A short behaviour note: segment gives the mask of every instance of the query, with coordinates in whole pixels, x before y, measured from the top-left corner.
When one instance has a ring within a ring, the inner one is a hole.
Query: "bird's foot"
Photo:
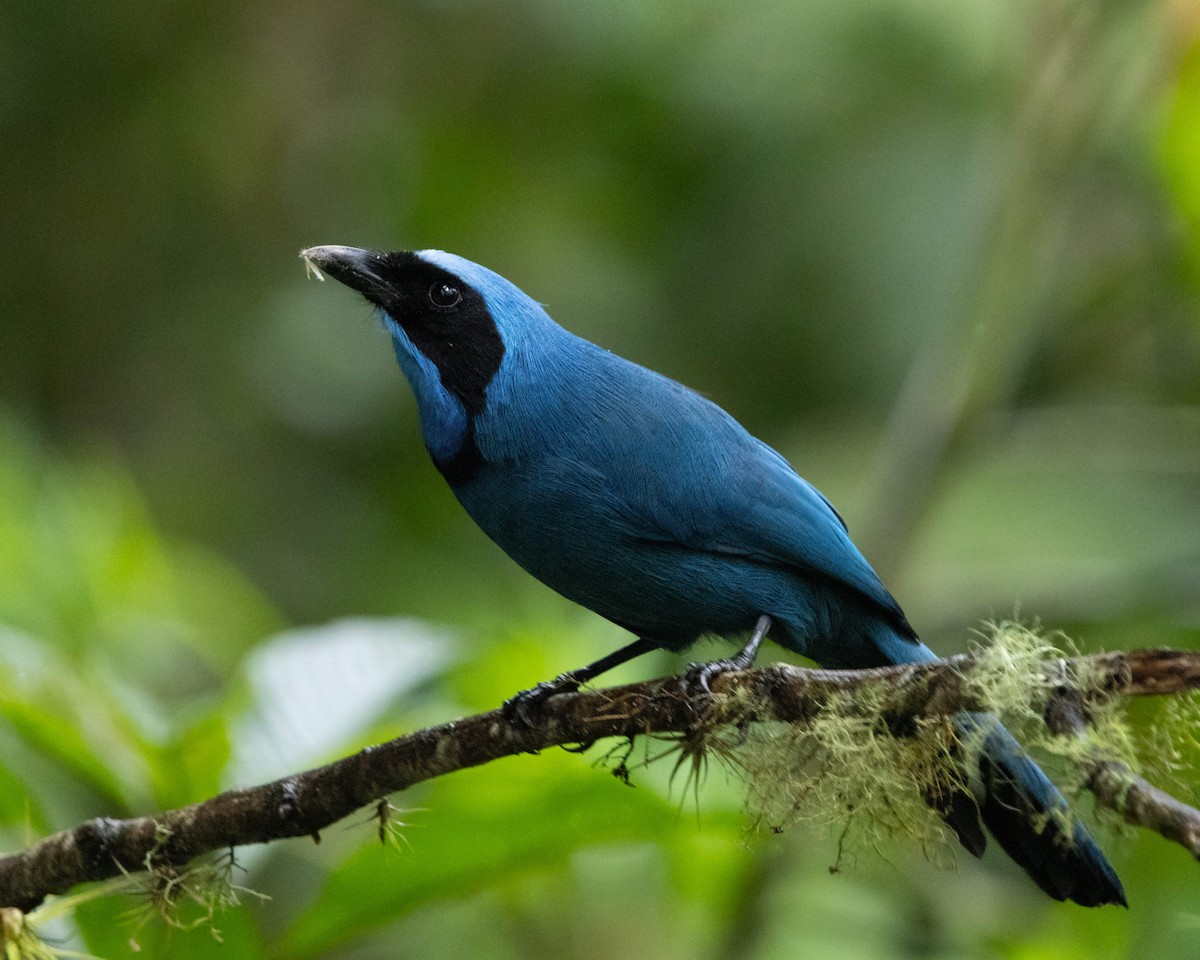
[[[688,664],[681,678],[681,684],[686,694],[697,691],[706,698],[712,697],[711,682],[723,673],[743,669],[748,665],[736,657],[703,662],[695,662]]]
[[[722,673],[746,669],[752,665],[762,641],[772,625],[771,617],[762,614],[758,619],[750,638],[742,649],[732,657],[705,662],[695,662],[688,665],[682,677],[682,685],[686,693],[697,689],[706,699],[712,697],[711,682]]]
[[[526,730],[534,726],[536,719],[548,699],[558,694],[576,692],[581,684],[572,673],[565,673],[549,681],[538,683],[535,687],[521,691],[506,701],[501,708],[501,716],[512,727],[519,730]]]

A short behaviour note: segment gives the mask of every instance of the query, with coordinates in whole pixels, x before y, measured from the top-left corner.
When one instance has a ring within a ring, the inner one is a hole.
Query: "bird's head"
[[[439,251],[385,252],[333,245],[312,247],[301,252],[301,256],[318,277],[325,273],[362,294],[378,311],[393,341],[398,359],[419,394],[432,378],[461,404],[466,414],[475,414],[485,406],[485,390],[498,371],[506,350],[506,327],[518,324],[526,296],[503,278],[468,260]]]
[[[473,420],[487,408],[489,387],[496,379],[507,354],[536,352],[544,341],[564,332],[546,315],[539,304],[501,276],[462,257],[440,251],[384,252],[345,246],[315,246],[300,252],[307,267],[321,279],[327,274],[362,294],[377,310],[392,339],[396,356],[416,395],[426,441],[436,463],[460,455],[465,444],[473,441]]]

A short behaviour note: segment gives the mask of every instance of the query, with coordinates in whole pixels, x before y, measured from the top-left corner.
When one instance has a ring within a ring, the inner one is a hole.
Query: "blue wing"
[[[642,541],[672,543],[697,552],[738,556],[837,582],[865,597],[904,635],[915,636],[899,606],[851,540],[841,516],[815,487],[802,478],[778,452],[751,435],[721,408],[676,382],[654,375],[655,383],[639,378],[639,387],[652,390],[653,398],[629,397],[638,413],[622,432],[606,431],[609,441],[622,449],[606,449],[602,468],[629,535]]]
[[[489,389],[489,412],[477,420],[476,432],[484,455],[497,471],[455,491],[481,527],[524,567],[562,593],[634,629],[630,608],[649,609],[637,581],[662,579],[667,558],[646,546],[679,548],[678,560],[686,567],[671,574],[681,609],[697,605],[702,596],[751,588],[727,561],[735,558],[804,577],[817,589],[830,582],[851,590],[905,639],[914,636],[901,610],[850,539],[844,523],[826,499],[771,448],[752,436],[721,408],[682,385],[571,336],[561,358],[544,349],[538,369],[521,370],[520,382],[537,381],[541,389],[517,405],[505,391],[505,380]],[[685,594],[689,578],[697,590]]]
[[[653,497],[624,505],[636,536],[648,541],[671,542],[695,551],[739,556],[833,580],[866,597],[893,621],[911,633],[901,609],[849,537],[842,520],[825,498],[769,448],[762,444],[763,454],[745,450],[750,455],[733,463],[714,460],[708,469],[695,469],[681,488],[652,488]],[[682,517],[671,493],[687,491],[688,514]]]

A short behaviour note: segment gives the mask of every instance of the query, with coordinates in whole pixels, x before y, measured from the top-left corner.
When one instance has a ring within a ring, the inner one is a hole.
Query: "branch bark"
[[[711,700],[684,689],[677,677],[554,697],[545,703],[536,725],[518,732],[496,710],[418,731],[314,769],[258,786],[228,791],[204,801],[156,815],[120,820],[97,818],[47,838],[22,851],[0,857],[0,905],[29,912],[50,895],[63,893],[78,884],[154,868],[181,866],[207,852],[290,837],[311,836],[362,807],[423,781],[510,755],[610,738],[694,731],[701,722],[707,729],[747,721],[744,703],[755,703],[755,720],[804,724],[828,701],[873,683],[888,689],[887,721],[987,708],[968,683],[974,657],[962,656],[936,662],[856,671],[806,669],[780,664],[717,676]],[[1062,659],[1044,666],[1046,684],[1062,686],[1064,702],[1073,700],[1072,678],[1086,672],[1089,689],[1110,696],[1165,695],[1200,689],[1200,652],[1157,649]],[[1200,857],[1200,812],[1178,802],[1113,761],[1097,757],[1087,783],[1099,804],[1119,811],[1130,823],[1152,829]],[[1077,730],[1081,713],[1051,709],[1046,718],[1057,731]]]

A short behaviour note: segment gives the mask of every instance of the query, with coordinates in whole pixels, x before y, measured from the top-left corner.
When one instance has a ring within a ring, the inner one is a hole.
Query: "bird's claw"
[[[719,659],[711,661],[690,663],[685,670],[681,679],[681,685],[686,695],[698,690],[704,698],[712,698],[711,681],[723,673],[733,670],[743,669],[743,665],[739,661],[732,659]]]
[[[522,730],[531,728],[546,701],[557,694],[574,692],[579,689],[579,683],[569,676],[563,675],[552,680],[538,683],[535,687],[518,692],[504,703],[501,709],[501,716],[511,727]]]
[[[706,700],[712,699],[711,681],[725,672],[745,670],[752,665],[760,645],[772,625],[772,618],[768,615],[764,614],[759,616],[749,640],[733,657],[704,662],[696,662],[689,664],[683,675],[681,682],[685,695],[691,695],[698,689],[700,695]]]

